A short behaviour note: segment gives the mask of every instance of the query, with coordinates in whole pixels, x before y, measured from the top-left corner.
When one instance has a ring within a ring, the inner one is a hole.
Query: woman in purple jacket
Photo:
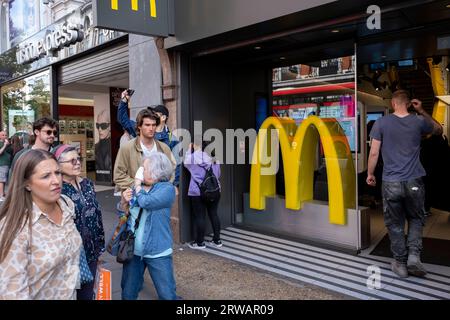
[[[201,184],[207,171],[211,166],[214,174],[219,181],[220,175],[220,166],[216,161],[203,151],[201,146],[194,143],[190,145],[184,159],[184,165],[189,171],[191,176],[188,193],[192,203],[193,213],[193,220],[196,232],[195,237],[195,241],[189,243],[189,247],[193,249],[202,249],[206,248],[204,239],[205,231],[205,211],[207,211],[209,218],[211,222],[214,234],[212,241],[208,242],[211,246],[218,247],[222,247],[222,242],[220,239],[220,221],[217,212],[218,203],[220,198],[213,202],[205,203],[200,195],[200,190],[198,185]]]

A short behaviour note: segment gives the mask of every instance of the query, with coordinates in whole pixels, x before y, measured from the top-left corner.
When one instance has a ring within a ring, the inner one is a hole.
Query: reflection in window
[[[39,0],[11,0],[9,3],[9,37],[10,45],[14,46],[23,40],[32,35],[40,30],[40,21]]]
[[[27,78],[2,87],[1,92],[3,100],[2,109],[2,126],[7,130],[8,136],[19,135],[26,145],[28,136],[32,134],[31,125],[35,120],[45,116],[51,116],[50,101],[51,98],[49,80],[49,72],[45,71]]]

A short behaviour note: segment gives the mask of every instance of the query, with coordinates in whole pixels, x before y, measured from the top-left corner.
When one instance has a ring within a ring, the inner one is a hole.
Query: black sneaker
[[[215,247],[219,248],[223,246],[223,244],[221,240],[216,241],[212,241],[212,240],[208,242],[208,244],[214,247]]]
[[[204,242],[199,245],[199,244],[194,241],[195,242],[188,243],[188,246],[192,249],[205,249],[206,247]]]

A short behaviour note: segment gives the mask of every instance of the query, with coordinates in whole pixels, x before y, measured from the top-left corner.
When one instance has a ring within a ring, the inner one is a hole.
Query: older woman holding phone
[[[72,201],[61,194],[62,180],[60,168],[54,156],[45,150],[35,149],[23,154],[17,162],[13,171],[8,194],[0,210],[0,300],[6,299],[23,300],[63,300],[76,299],[76,289],[79,283],[79,260],[82,241],[73,219],[74,213],[74,205]]]

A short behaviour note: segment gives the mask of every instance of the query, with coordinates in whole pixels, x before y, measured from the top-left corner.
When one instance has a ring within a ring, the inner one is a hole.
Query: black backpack
[[[200,184],[196,182],[199,188],[201,198],[206,202],[214,202],[220,199],[220,189],[219,182],[217,178],[214,174],[212,168],[212,164],[207,170],[206,168],[202,167],[206,172],[202,182]]]

